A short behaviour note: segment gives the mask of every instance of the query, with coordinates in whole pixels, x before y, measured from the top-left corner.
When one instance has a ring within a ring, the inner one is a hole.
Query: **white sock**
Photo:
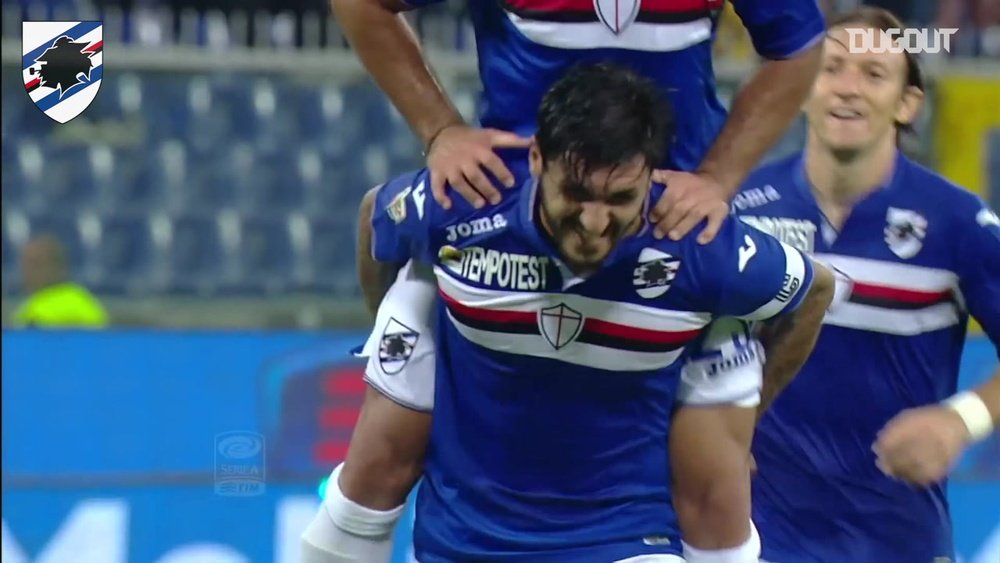
[[[760,536],[752,521],[750,525],[751,530],[749,538],[742,544],[734,547],[714,550],[706,550],[693,547],[682,541],[684,557],[687,563],[758,563],[761,550]]]
[[[339,477],[343,463],[332,472],[328,481],[326,497],[316,516],[302,535],[302,563],[388,563],[392,553],[393,543],[393,530],[405,507],[400,506],[388,511],[380,511],[365,507],[347,498],[339,487]]]

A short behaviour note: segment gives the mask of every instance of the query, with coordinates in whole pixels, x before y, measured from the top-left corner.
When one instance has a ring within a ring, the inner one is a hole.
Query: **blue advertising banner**
[[[213,332],[17,332],[3,333],[2,430],[3,495],[2,556],[3,562],[188,563],[196,561],[291,563],[297,561],[298,537],[319,505],[318,482],[343,457],[364,391],[360,363],[347,354],[365,335],[353,333]],[[995,440],[977,447],[962,464],[951,488],[957,545],[967,563],[997,563],[1000,544],[1000,451]],[[982,340],[971,343],[963,359],[963,387],[985,378],[996,364],[992,346]],[[397,562],[407,560],[409,515],[397,535]]]

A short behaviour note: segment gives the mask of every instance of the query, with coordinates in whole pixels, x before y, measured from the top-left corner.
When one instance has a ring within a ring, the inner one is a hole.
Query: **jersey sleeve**
[[[702,249],[696,267],[700,285],[705,288],[709,301],[704,304],[706,310],[717,316],[729,316],[751,321],[766,320],[794,310],[808,292],[813,280],[813,264],[803,253],[767,234],[751,227],[730,216],[714,241]]]
[[[424,169],[397,177],[378,188],[371,216],[372,241],[371,246],[372,257],[377,261],[402,263],[412,259],[427,261],[430,253],[430,242],[432,227],[432,215],[436,207],[430,195],[429,172]]]
[[[763,57],[770,59],[782,59],[789,58],[813,45],[825,36],[826,24],[822,13],[815,0],[735,0],[732,5],[748,31],[756,51]]]
[[[981,324],[985,332],[1000,352],[1000,218],[980,201],[980,207],[976,212],[974,221],[968,221],[961,243],[957,245],[958,255],[957,272],[959,276],[959,287],[967,309],[972,316]]]

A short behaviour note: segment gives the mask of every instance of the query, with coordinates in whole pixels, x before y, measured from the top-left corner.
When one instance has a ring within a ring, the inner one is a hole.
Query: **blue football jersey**
[[[698,166],[726,120],[725,108],[718,98],[712,56],[712,41],[722,0],[500,0],[468,2],[478,53],[479,73],[484,89],[480,107],[481,125],[509,130],[528,136],[535,132],[537,110],[546,91],[575,63],[609,61],[625,64],[657,81],[671,101],[677,124],[667,168],[691,170]],[[815,0],[741,0],[732,3],[761,55],[771,59],[787,58],[816,43],[825,33],[825,22]],[[425,5],[441,0],[407,0],[414,6]]]
[[[853,563],[928,562],[953,556],[952,533],[944,483],[920,490],[885,477],[876,466],[872,446],[881,427],[903,409],[939,402],[955,392],[969,313],[979,320],[994,343],[1000,339],[1000,222],[979,198],[899,154],[890,180],[856,204],[838,233],[825,221],[806,177],[801,154],[763,167],[753,174],[733,203],[742,220],[831,265],[846,282],[846,289],[830,308],[815,350],[795,380],[783,392],[758,426],[753,450],[759,470],[754,483],[754,517],[763,537],[764,559],[778,563],[849,561]]]
[[[536,223],[537,187],[532,179],[524,178],[525,162],[510,163],[526,182],[496,206],[476,210],[462,201],[446,212],[432,201],[426,169],[406,174],[380,187],[372,217],[374,257],[379,261],[404,262],[412,258],[433,264],[439,289],[435,407],[424,480],[418,496],[414,542],[420,562],[498,560],[542,562],[606,562],[646,553],[680,553],[678,530],[669,490],[668,431],[684,351],[714,316],[734,316],[751,320],[772,317],[796,307],[812,282],[813,269],[803,254],[731,217],[713,243],[703,247],[689,237],[679,242],[656,240],[648,226],[622,241],[600,270],[585,279],[574,276],[561,262]]]

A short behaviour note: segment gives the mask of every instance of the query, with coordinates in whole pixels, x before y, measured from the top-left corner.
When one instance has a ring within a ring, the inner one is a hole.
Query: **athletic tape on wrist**
[[[960,416],[974,441],[979,441],[984,439],[992,433],[994,426],[991,414],[984,401],[974,391],[963,391],[946,400],[944,404]]]

